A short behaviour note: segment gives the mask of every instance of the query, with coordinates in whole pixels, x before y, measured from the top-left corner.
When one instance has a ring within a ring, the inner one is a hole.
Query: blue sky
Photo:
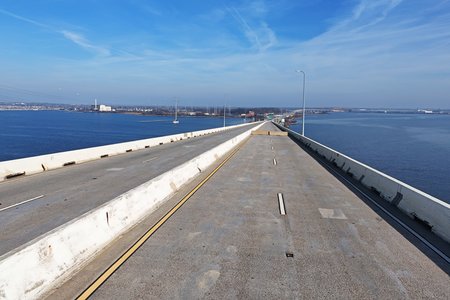
[[[290,0],[268,1],[153,1],[135,0],[111,1],[89,0],[43,1],[5,0],[0,2],[0,100],[61,102],[68,103],[91,103],[95,97],[102,103],[140,105],[171,104],[176,96],[182,105],[221,105],[226,102],[230,106],[299,106],[301,101],[301,75],[295,71],[300,68],[307,74],[306,89],[307,106],[380,107],[411,108],[450,108],[450,0],[324,0],[294,1]]]

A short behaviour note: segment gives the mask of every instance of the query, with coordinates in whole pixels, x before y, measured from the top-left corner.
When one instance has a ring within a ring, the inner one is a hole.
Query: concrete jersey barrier
[[[407,215],[423,224],[436,234],[448,242],[450,242],[450,204],[447,203],[390,176],[334,150],[311,139],[284,127],[278,124],[273,123],[281,129],[288,132],[290,136],[299,141],[312,150],[336,166],[362,184],[376,193],[382,198],[398,208]]]
[[[73,274],[84,266],[107,245],[120,235],[144,218],[156,209],[177,190],[235,147],[251,134],[251,130],[258,129],[263,123],[241,134],[165,173],[123,194],[93,210],[0,257],[0,299],[35,299],[41,297],[66,280]]]
[[[0,162],[0,182],[14,177],[34,174],[70,165],[77,164],[120,154],[169,143],[213,133],[249,125],[249,123],[226,127],[222,127],[192,132],[183,133],[160,137],[133,141],[89,148],[62,152],[31,157],[7,161]]]

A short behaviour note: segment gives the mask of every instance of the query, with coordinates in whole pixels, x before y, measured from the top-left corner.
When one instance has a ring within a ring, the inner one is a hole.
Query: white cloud
[[[245,35],[251,44],[252,43],[257,49],[261,50],[262,47],[257,34],[244,18],[243,18],[239,12],[236,8],[232,7],[231,9],[230,7],[230,12],[232,15],[234,17],[241,27]]]
[[[56,33],[61,34],[67,39],[71,41],[81,47],[85,49],[95,53],[98,55],[106,56],[110,55],[110,51],[106,48],[98,46],[93,44],[80,34],[71,31],[65,30],[59,30],[54,27],[41,22],[36,21],[13,13],[2,9],[0,9],[0,13],[4,14],[16,19],[51,31]]]
[[[85,49],[93,52],[99,55],[105,56],[109,56],[110,55],[110,51],[106,48],[94,45],[90,42],[82,35],[81,34],[65,30],[62,30],[61,32],[65,38],[66,38],[81,47]]]
[[[260,32],[261,32],[260,36],[264,37],[262,48],[263,51],[267,50],[272,47],[276,45],[278,41],[276,36],[273,30],[264,22],[262,22],[261,25]]]
[[[320,99],[326,97],[355,102],[360,97],[362,105],[386,105],[411,106],[412,102],[431,101],[438,103],[448,102],[449,87],[444,82],[450,80],[450,73],[447,66],[450,65],[450,30],[450,20],[441,9],[415,1],[404,2],[396,1],[363,1],[353,10],[353,14],[343,21],[339,22],[328,31],[306,42],[294,46],[290,56],[300,67],[306,69],[311,80],[310,92]]]
[[[18,20],[24,21],[24,22],[32,24],[39,27],[50,29],[52,29],[51,27],[47,25],[36,21],[19,15],[13,13],[2,9],[0,9],[0,13],[9,16]]]
[[[435,57],[447,57],[448,49],[444,46],[440,45],[442,41],[448,41],[450,37],[450,32],[444,28],[450,25],[450,20],[427,20],[418,22],[421,15],[420,10],[414,11],[418,7],[404,7],[410,10],[405,14],[401,11],[388,18],[389,12],[393,12],[394,8],[399,5],[401,1],[388,1],[384,0],[375,2],[363,0],[356,8],[352,17],[343,21],[325,33],[300,45],[298,49],[305,59],[300,59],[309,65],[336,66],[335,72],[342,72],[340,68],[346,67],[355,74],[366,73],[376,73],[383,69],[401,73],[405,67],[409,69],[418,69],[422,68],[430,70],[441,67],[441,64],[431,64]],[[420,53],[434,53],[429,57],[419,57]],[[323,57],[319,62],[312,58]],[[372,69],[364,69],[370,65]]]
[[[262,8],[256,9],[256,13],[255,13],[258,17],[256,20],[252,20],[255,25],[251,26],[247,18],[244,18],[237,8],[231,6],[228,10],[233,17],[238,23],[241,29],[248,40],[252,45],[258,52],[263,52],[274,46],[277,42],[276,34],[263,19],[259,18],[259,16],[264,15],[264,9]],[[261,1],[258,1],[251,4],[253,6],[257,5],[257,7],[263,6]]]

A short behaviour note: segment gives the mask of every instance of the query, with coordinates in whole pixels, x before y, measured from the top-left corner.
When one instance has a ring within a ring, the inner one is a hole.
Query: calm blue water
[[[223,118],[205,118],[183,117],[179,118],[180,124],[172,124],[173,117],[146,116],[118,114],[82,113],[59,111],[0,111],[0,120],[2,125],[0,129],[0,161],[8,160],[57,152],[116,143],[205,129],[223,126]],[[234,119],[228,118],[225,124],[230,125],[243,123],[243,119]]]
[[[317,141],[426,192],[440,199],[450,203],[450,115],[442,115],[396,114],[358,113],[336,113],[322,115],[306,116],[305,127],[305,135]],[[301,125],[301,123],[291,126],[293,130],[300,131]]]

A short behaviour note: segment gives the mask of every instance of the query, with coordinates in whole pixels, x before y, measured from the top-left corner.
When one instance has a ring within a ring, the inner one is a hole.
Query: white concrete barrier
[[[248,125],[248,123],[231,126],[216,128],[192,132],[188,132],[166,136],[108,145],[82,149],[62,152],[31,157],[7,161],[0,162],[0,182],[4,180],[18,176],[35,174],[49,170],[63,167],[68,165],[77,164],[102,158],[151,147],[190,138],[223,131]]]
[[[263,124],[260,124],[183,164],[129,191],[93,210],[14,250],[0,257],[0,299],[37,299],[70,277],[75,272],[85,265],[100,251],[112,241],[156,209],[178,189],[198,175],[202,171],[228,152],[250,135],[251,131],[258,128]]]
[[[376,193],[382,198],[398,208],[410,217],[420,222],[429,228],[433,232],[448,242],[450,242],[450,204],[447,203],[377,170],[334,150],[311,139],[303,136],[291,130],[274,123],[275,125],[288,132],[290,136],[298,140],[316,153],[341,169],[356,180]]]

